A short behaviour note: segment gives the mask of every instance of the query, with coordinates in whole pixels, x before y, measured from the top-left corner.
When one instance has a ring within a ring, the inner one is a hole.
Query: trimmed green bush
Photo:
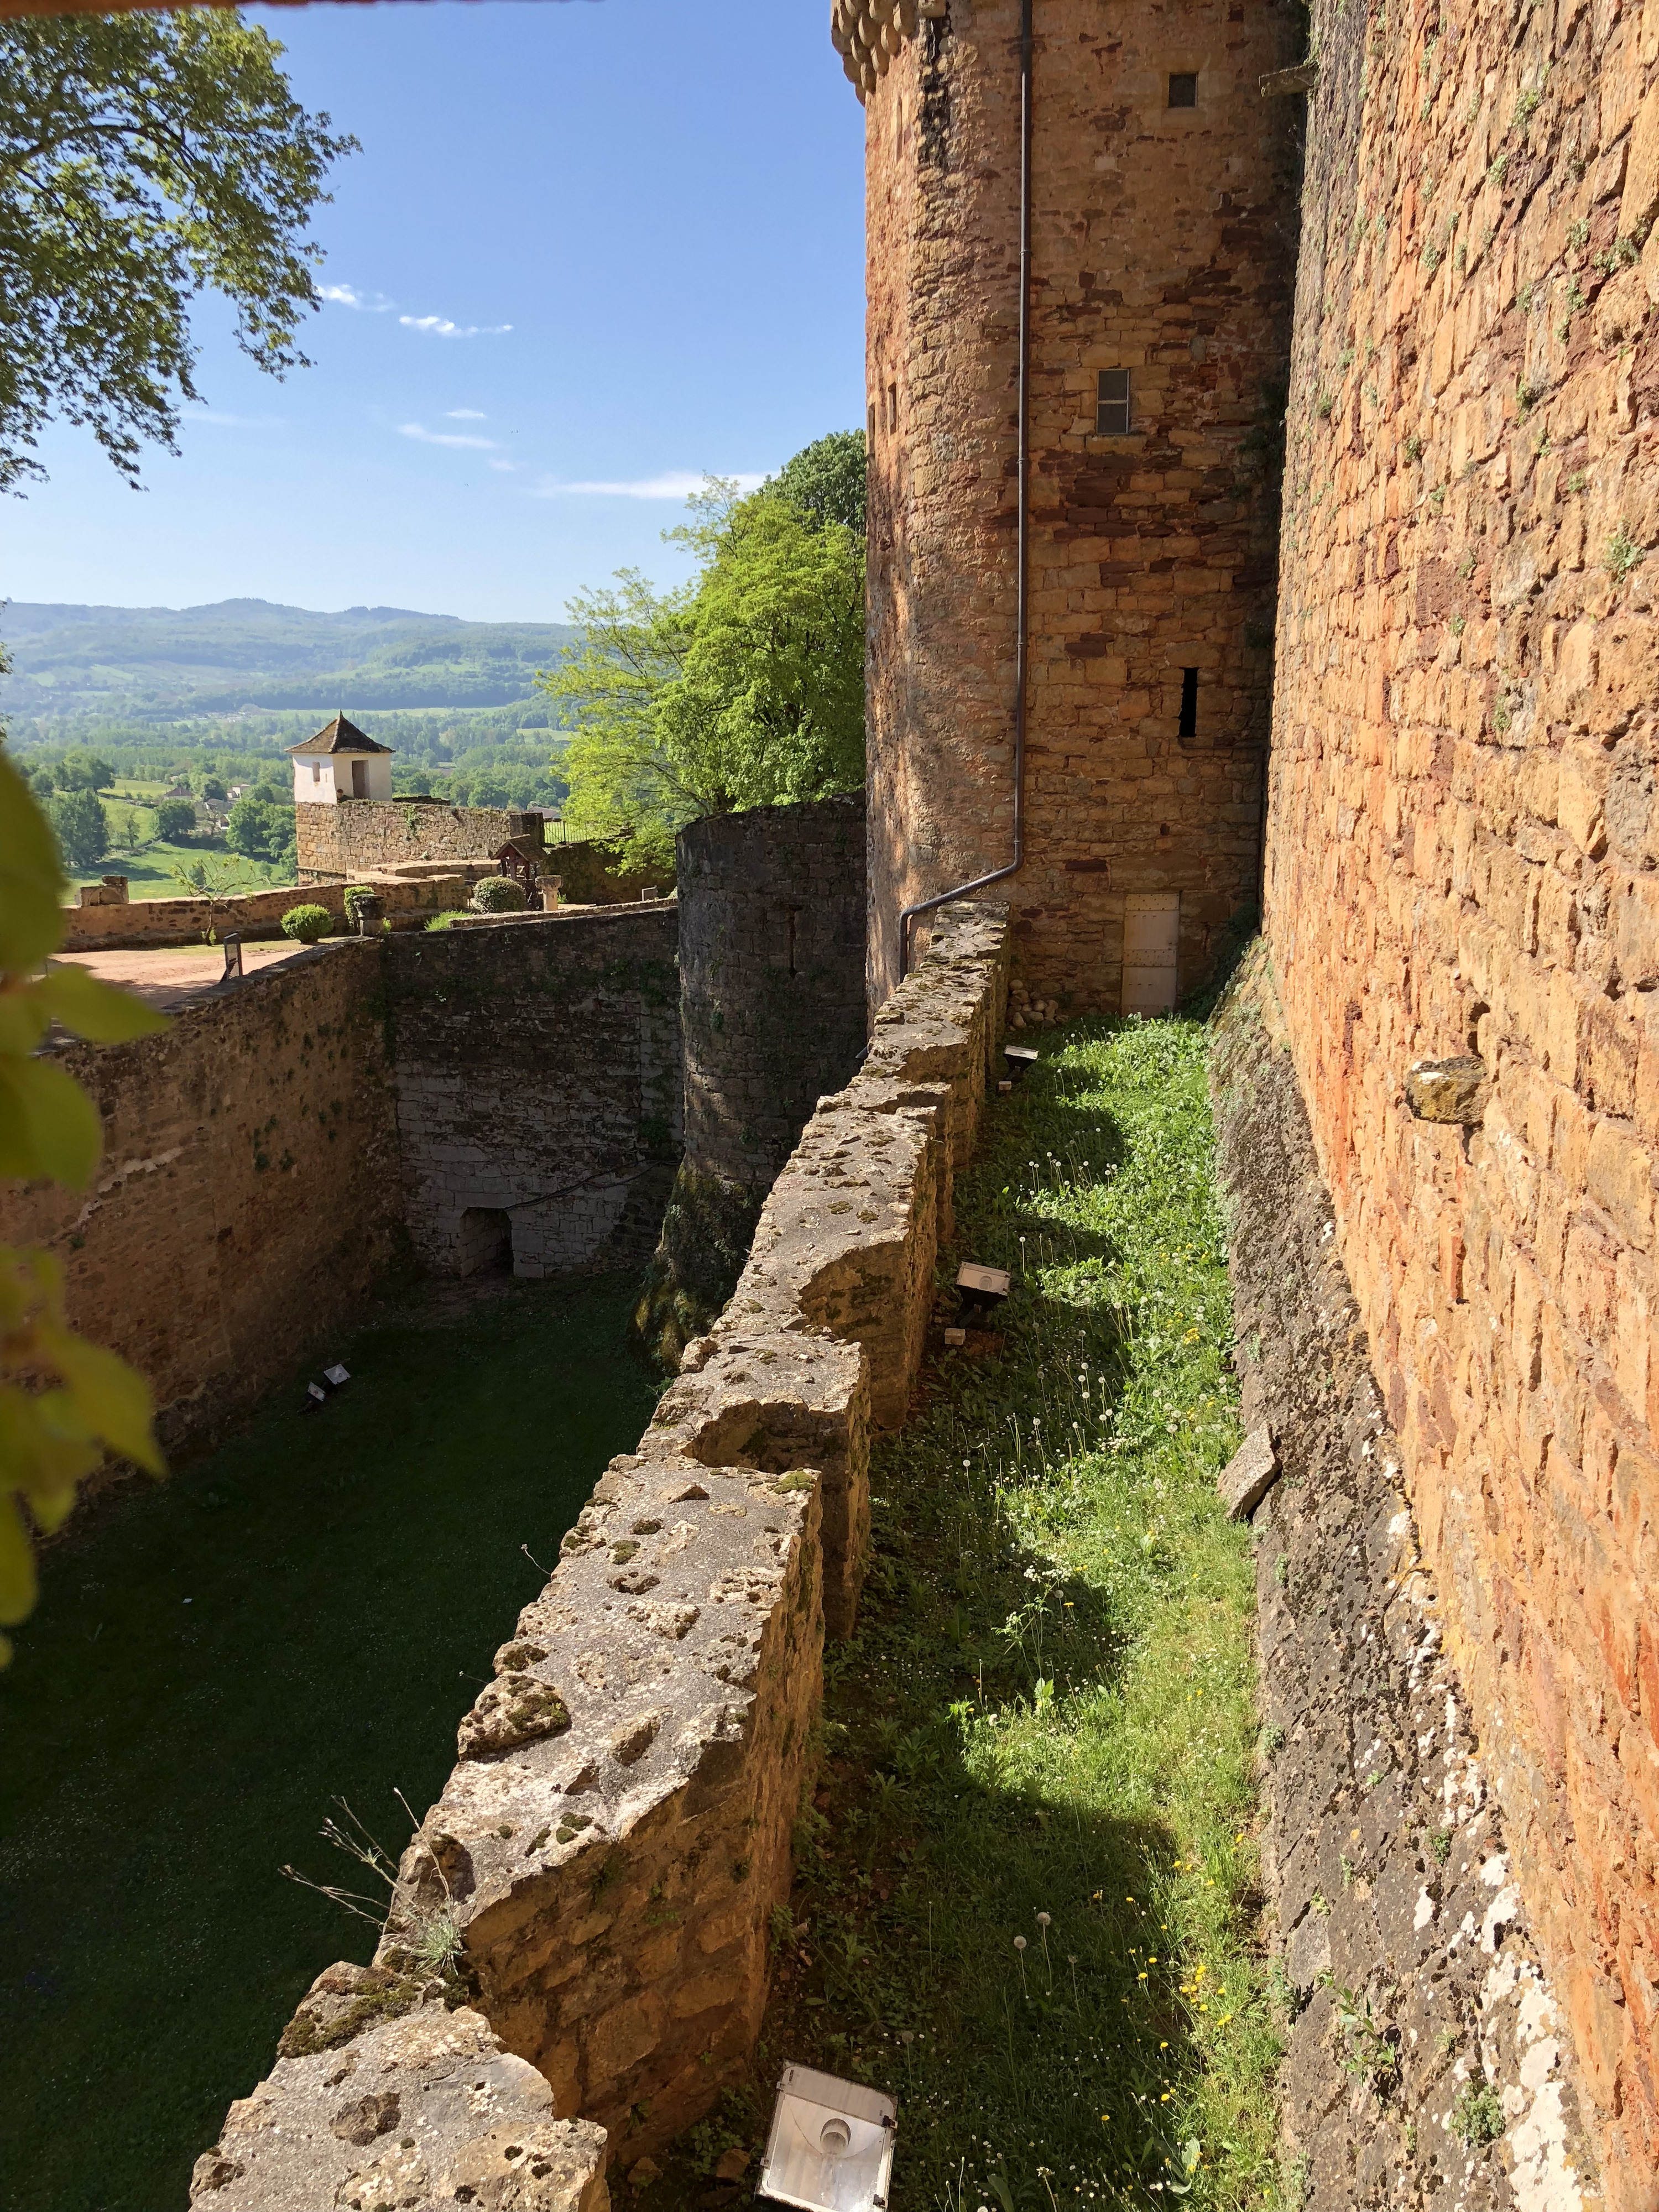
[[[499,876],[482,878],[474,887],[471,902],[473,910],[481,913],[503,913],[526,910],[528,902],[523,888],[510,878]]]
[[[312,945],[328,933],[333,925],[333,918],[325,907],[313,903],[302,903],[289,909],[282,917],[281,927],[284,935],[307,945]]]

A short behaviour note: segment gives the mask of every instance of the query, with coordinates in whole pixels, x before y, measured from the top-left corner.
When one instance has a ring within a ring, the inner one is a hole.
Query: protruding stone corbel
[[[1296,66],[1264,76],[1259,81],[1260,94],[1264,99],[1307,94],[1312,91],[1318,82],[1319,70],[1317,62],[1309,61]]]
[[[1405,1079],[1405,1097],[1414,1117],[1427,1121],[1471,1127],[1481,1122],[1490,1092],[1490,1080],[1486,1065],[1480,1057],[1467,1054],[1441,1060],[1421,1060],[1408,1071]]]

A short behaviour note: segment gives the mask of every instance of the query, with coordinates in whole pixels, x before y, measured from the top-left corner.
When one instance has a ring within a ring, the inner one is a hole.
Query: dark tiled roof
[[[340,714],[309,739],[287,750],[290,755],[380,754],[391,752],[395,749],[375,741]]]

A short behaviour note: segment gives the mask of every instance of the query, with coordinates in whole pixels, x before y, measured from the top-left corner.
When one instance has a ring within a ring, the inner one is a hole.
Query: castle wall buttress
[[[1010,900],[1021,980],[1072,1010],[1120,1006],[1126,898],[1179,895],[1178,990],[1204,981],[1230,918],[1255,901],[1273,653],[1278,422],[1283,413],[1297,152],[1291,102],[1262,102],[1258,79],[1297,57],[1291,11],[1251,0],[1103,10],[1084,0],[1037,0],[1035,10],[1031,301],[1030,606],[1025,862],[988,895]],[[878,1002],[897,977],[899,910],[1012,857],[1015,667],[1020,105],[1018,0],[950,0],[945,12],[920,20],[867,94],[871,996]]]

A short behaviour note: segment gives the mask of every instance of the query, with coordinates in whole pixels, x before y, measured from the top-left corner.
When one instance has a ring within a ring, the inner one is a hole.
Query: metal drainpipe
[[[912,923],[916,917],[1016,873],[1023,864],[1027,674],[1029,510],[1029,386],[1030,380],[1033,43],[1033,0],[1022,0],[1020,38],[1021,155],[1018,392],[1017,574],[1016,697],[1014,709],[1013,788],[1013,856],[1010,863],[904,908],[898,916],[901,931],[901,981],[908,970]]]

